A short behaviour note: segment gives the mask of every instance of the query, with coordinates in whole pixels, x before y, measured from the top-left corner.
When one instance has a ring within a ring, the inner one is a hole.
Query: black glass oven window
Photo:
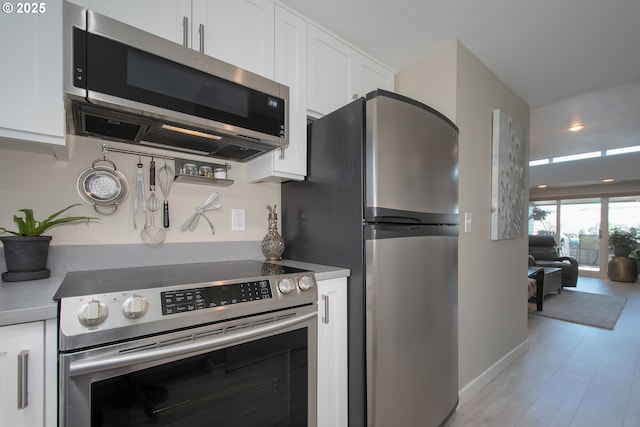
[[[113,378],[93,383],[91,387],[92,427],[158,426],[273,427],[307,426],[308,410],[308,394],[307,329],[305,328],[262,339]]]

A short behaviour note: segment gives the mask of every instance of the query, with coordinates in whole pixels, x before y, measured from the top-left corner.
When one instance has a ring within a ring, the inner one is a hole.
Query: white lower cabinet
[[[347,278],[341,278],[318,281],[319,296],[318,305],[318,354],[317,399],[318,427],[347,427],[348,423],[347,334]]]
[[[45,402],[44,398],[45,382],[44,376],[45,358],[45,333],[44,322],[34,322],[0,327],[0,426],[13,427],[35,427],[44,425]]]

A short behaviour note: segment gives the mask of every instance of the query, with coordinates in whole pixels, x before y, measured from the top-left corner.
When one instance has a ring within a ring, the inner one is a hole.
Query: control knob
[[[81,307],[78,313],[78,319],[81,324],[85,326],[95,326],[100,324],[104,322],[108,315],[108,309],[107,305],[103,303],[98,300],[93,299]]]
[[[279,289],[281,293],[286,294],[284,295],[291,293],[295,288],[295,284],[292,278],[284,278],[279,281],[278,285],[278,289]]]
[[[122,309],[122,314],[127,318],[131,319],[135,319],[140,318],[145,315],[148,309],[149,305],[147,299],[139,295],[134,295],[126,299],[123,304]]]
[[[298,280],[298,287],[303,291],[307,291],[313,287],[314,283],[311,277],[306,275],[302,275]]]

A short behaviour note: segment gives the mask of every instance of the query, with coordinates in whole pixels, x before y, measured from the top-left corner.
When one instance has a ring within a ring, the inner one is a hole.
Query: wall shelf
[[[102,144],[102,152],[105,159],[108,152],[109,151],[132,155],[149,157],[175,161],[175,176],[174,181],[178,182],[225,187],[232,185],[235,181],[227,178],[220,178],[214,176],[216,169],[224,169],[224,175],[228,177],[228,171],[232,168],[229,163],[222,164],[201,162],[162,155],[148,153],[140,151],[129,150],[109,147],[108,144]],[[193,173],[187,173],[185,170],[185,165],[192,165],[194,169]],[[201,167],[208,168],[209,173],[201,173]]]
[[[175,158],[175,163],[176,173],[175,182],[179,182],[206,185],[226,187],[231,185],[235,182],[229,178],[214,177],[215,170],[224,169],[224,175],[226,177],[231,166],[227,163],[223,164],[208,163]],[[203,168],[208,170],[208,172],[202,172]],[[192,173],[188,173],[191,166]]]

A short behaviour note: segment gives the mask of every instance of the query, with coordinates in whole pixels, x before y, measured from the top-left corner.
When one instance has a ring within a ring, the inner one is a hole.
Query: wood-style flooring
[[[580,276],[577,289],[588,292],[624,296],[628,299],[613,331],[533,315],[529,315],[528,324],[529,350],[456,411],[445,427],[473,426],[526,427],[640,427],[640,282],[632,284]]]

